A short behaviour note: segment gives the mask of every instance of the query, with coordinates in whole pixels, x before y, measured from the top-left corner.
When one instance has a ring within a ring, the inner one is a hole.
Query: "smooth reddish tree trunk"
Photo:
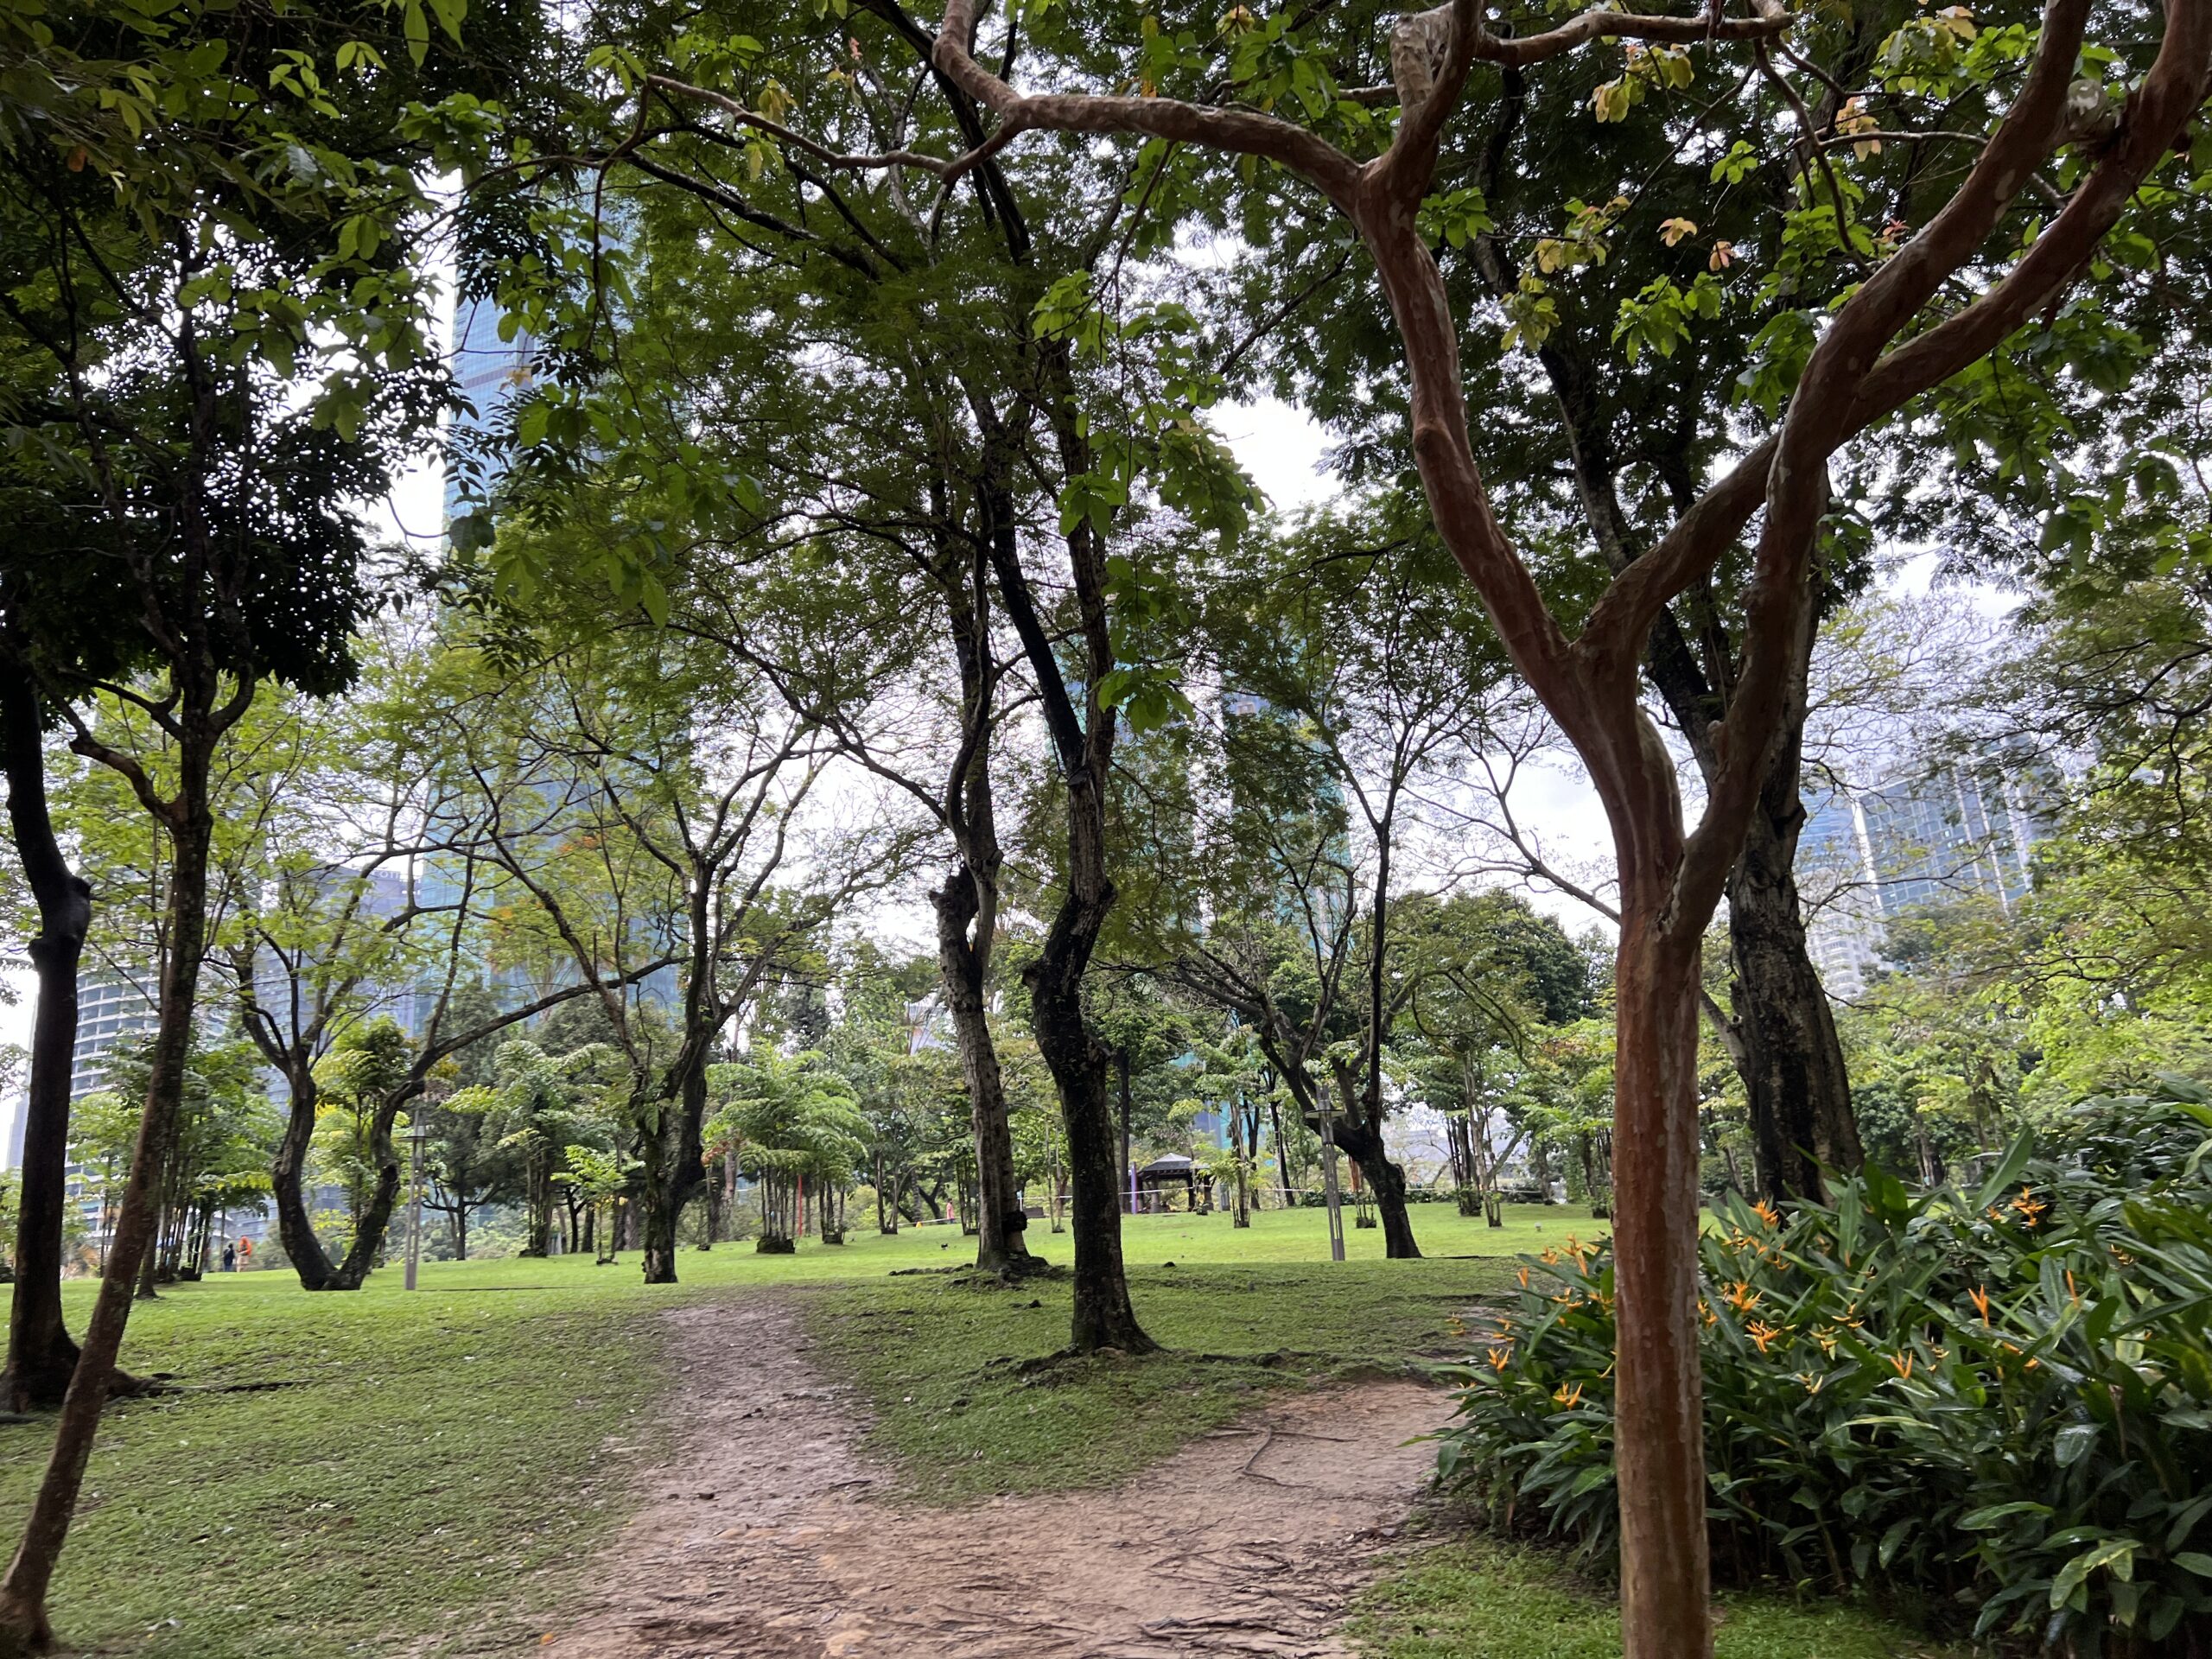
[[[1699,1158],[1697,1104],[1700,940],[1661,931],[1648,875],[1625,906],[1616,967],[1617,1030],[1613,1198],[1616,1237],[1635,1246],[1615,1251],[1617,1335],[1616,1460],[1622,1533],[1622,1611],[1628,1659],[1694,1659],[1711,1651],[1698,1300]]]

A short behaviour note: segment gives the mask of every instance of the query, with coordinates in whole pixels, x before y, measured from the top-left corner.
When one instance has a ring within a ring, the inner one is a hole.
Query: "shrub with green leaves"
[[[2104,1096],[2082,1103],[2061,1135],[2021,1137],[1978,1187],[1911,1189],[1878,1169],[1838,1185],[1832,1204],[1798,1204],[1787,1215],[1725,1199],[1702,1243],[1706,1444],[1715,1567],[1740,1580],[1775,1578],[1840,1593],[1863,1587],[1955,1607],[1980,1636],[2086,1656],[2212,1651],[2212,1104],[2197,1084],[2168,1078],[2153,1096]],[[1605,1560],[1618,1544],[1612,1427],[1613,1272],[1608,1248],[1572,1241],[1522,1265],[1521,1294],[1482,1354],[1461,1369],[1458,1414],[1441,1437],[1440,1472],[1486,1501],[1502,1521],[1554,1532]]]

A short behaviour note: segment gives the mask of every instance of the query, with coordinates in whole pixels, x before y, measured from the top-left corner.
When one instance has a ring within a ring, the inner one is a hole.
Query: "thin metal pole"
[[[404,1288],[410,1293],[417,1289],[417,1273],[420,1247],[422,1203],[422,1162],[425,1125],[418,1122],[410,1126],[410,1138],[412,1148],[407,1240],[404,1269]]]
[[[1341,1262],[1346,1260],[1337,1164],[1338,1148],[1333,1137],[1333,1114],[1325,1109],[1322,1137],[1325,1202],[1331,1243],[1331,1260]]]

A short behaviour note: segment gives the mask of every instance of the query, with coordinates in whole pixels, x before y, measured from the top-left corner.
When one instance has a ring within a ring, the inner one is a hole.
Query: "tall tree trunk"
[[[1033,1023],[1041,1054],[1054,1078],[1067,1131],[1075,1250],[1071,1344],[1074,1351],[1152,1351],[1157,1346],[1138,1324],[1129,1299],[1122,1259],[1115,1122],[1109,1099],[1109,1052],[1090,1028],[1083,1006],[1083,980],[1116,893],[1108,872],[1105,797],[1118,717],[1097,690],[1116,664],[1106,613],[1104,554],[1087,519],[1070,528],[1065,537],[1085,658],[1078,714],[1052,636],[1037,611],[1020,561],[1018,524],[1010,499],[992,503],[988,550],[1006,613],[1014,624],[1039,692],[1065,788],[1067,819],[1065,892],[1037,957],[1023,973],[1032,994]],[[1090,473],[1093,457],[1078,419],[1067,343],[1037,340],[1033,345],[1063,471],[1071,477]],[[978,413],[996,427],[995,412],[979,405]]]
[[[1027,1217],[1020,1199],[1001,1070],[988,1024],[985,983],[987,939],[969,937],[970,925],[978,920],[977,880],[964,861],[931,897],[937,912],[940,978],[955,1031],[971,1107],[971,1131],[977,1166],[977,1269],[1010,1278],[1040,1270],[1045,1265],[1026,1245]]]
[[[1735,1024],[1752,1133],[1756,1178],[1762,1194],[1776,1202],[1822,1193],[1821,1166],[1849,1173],[1861,1168],[1864,1159],[1842,1050],[1827,997],[1810,957],[1793,868],[1804,814],[1798,788],[1799,743],[1792,732],[1753,811],[1745,845],[1731,872],[1727,888]]]
[[[1334,1127],[1337,1145],[1352,1158],[1379,1216],[1389,1259],[1418,1259],[1422,1255],[1411,1228],[1403,1169],[1388,1157],[1382,1136],[1363,1123],[1344,1118]]]
[[[645,1283],[677,1283],[677,1230],[684,1208],[706,1178],[702,1139],[707,1099],[706,1058],[715,1033],[695,1021],[684,1047],[662,1079],[662,1096],[655,1119],[641,1121],[639,1147],[644,1200],[640,1220]]]
[[[77,1363],[79,1349],[66,1330],[60,1299],[67,1204],[67,1151],[78,1015],[79,964],[91,917],[91,886],[68,867],[52,826],[45,786],[42,708],[35,682],[17,652],[0,649],[0,762],[6,772],[12,834],[25,878],[38,907],[41,930],[28,947],[38,981],[26,1099],[13,1290],[4,1371],[0,1370],[0,1407],[16,1413],[60,1405]]]
[[[154,1243],[159,1159],[180,1108],[206,938],[207,861],[212,828],[207,799],[207,774],[216,734],[206,729],[207,715],[187,702],[179,798],[167,818],[175,857],[168,902],[167,953],[162,969],[161,1004],[145,1102],[111,1253],[77,1366],[62,1402],[54,1444],[20,1542],[0,1586],[0,1656],[39,1650],[52,1641],[46,1597],[75,1510],[102,1410],[111,1389],[139,1268]]]
[[[1751,814],[1745,841],[1727,877],[1733,1016],[1724,1035],[1745,1090],[1758,1182],[1764,1194],[1777,1201],[1823,1194],[1820,1162],[1849,1172],[1861,1167],[1863,1156],[1839,1033],[1809,945],[1793,868],[1804,814],[1800,795],[1805,701],[1801,690],[1789,702],[1771,765]],[[1691,750],[1708,783],[1719,763],[1708,734],[1727,712],[1670,616],[1654,627],[1646,671],[1684,731],[1694,734]],[[1797,685],[1812,653],[1819,618],[1808,607],[1798,645]]]
[[[1616,1456],[1623,1540],[1622,1622],[1630,1632],[1662,1632],[1675,1646],[1630,1645],[1633,1659],[1697,1659],[1711,1651],[1700,1357],[1697,1346],[1698,1199],[1697,1089],[1699,941],[1668,938],[1658,931],[1658,900],[1672,881],[1634,868],[1624,849],[1624,915],[1617,960],[1616,1160],[1612,1185],[1617,1239],[1636,1239],[1638,1248],[1616,1252],[1618,1364]]]
[[[1276,1153],[1279,1173],[1283,1190],[1282,1202],[1285,1208],[1295,1207],[1296,1199],[1294,1196],[1287,1143],[1285,1137],[1280,1102],[1271,1096],[1268,1107]]]
[[[1244,1112],[1240,1101],[1231,1100],[1226,1109],[1229,1125],[1235,1185],[1233,1227],[1249,1230],[1250,1224],[1247,1148],[1244,1143]]]
[[[518,1255],[541,1259],[550,1255],[552,1194],[550,1151],[543,1148],[531,1152],[525,1166],[525,1237]]]
[[[153,1218],[149,1245],[138,1260],[133,1297],[141,1301],[157,1300],[156,1281],[160,1255],[160,1243],[168,1217],[166,1200],[169,1173],[168,1166],[169,1136],[165,1134],[156,1144],[150,1199]],[[118,1271],[111,1260],[110,1272]]]
[[[1350,1071],[1344,1065],[1332,1061],[1343,1109],[1333,1128],[1334,1142],[1353,1160],[1358,1177],[1363,1178],[1379,1213],[1389,1259],[1419,1259],[1421,1255],[1411,1228],[1403,1170],[1389,1158],[1383,1135],[1381,1101],[1372,1084],[1356,1096],[1351,1085]]]

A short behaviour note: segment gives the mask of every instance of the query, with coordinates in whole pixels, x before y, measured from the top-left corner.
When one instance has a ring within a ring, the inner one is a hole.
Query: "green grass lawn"
[[[804,1302],[817,1341],[868,1392],[878,1414],[873,1447],[906,1471],[912,1494],[941,1503],[994,1493],[1049,1491],[1114,1481],[1156,1462],[1186,1440],[1234,1420],[1265,1392],[1383,1370],[1405,1370],[1409,1359],[1456,1355],[1455,1317],[1478,1296],[1510,1283],[1503,1261],[1352,1262],[1298,1266],[1204,1261],[1194,1255],[1187,1266],[1131,1268],[1131,1294],[1141,1323],[1170,1351],[1138,1361],[1109,1357],[1067,1362],[1025,1375],[1016,1363],[1052,1354],[1067,1342],[1071,1290],[1065,1281],[1033,1281],[1007,1291],[920,1276],[842,1287]]]
[[[113,1406],[106,1415],[54,1596],[64,1637],[165,1659],[251,1659],[379,1652],[400,1636],[467,1626],[518,1600],[540,1603],[620,1514],[624,1473],[657,1448],[647,1405],[666,1382],[658,1307],[749,1284],[849,1285],[854,1328],[872,1326],[880,1310],[950,1296],[935,1276],[888,1278],[896,1270],[960,1265],[973,1247],[952,1227],[909,1228],[887,1239],[862,1226],[842,1248],[805,1243],[795,1257],[761,1256],[743,1245],[683,1254],[681,1287],[641,1286],[636,1255],[606,1268],[582,1258],[427,1264],[414,1297],[386,1270],[358,1294],[307,1296],[288,1271],[253,1271],[175,1287],[133,1313],[124,1363],[141,1375],[168,1371],[193,1390],[276,1382],[299,1385],[267,1392],[200,1392]],[[1131,1217],[1126,1233],[1140,1306],[1172,1342],[1200,1339],[1209,1289],[1152,1288],[1167,1261],[1317,1262],[1328,1273],[1323,1217],[1303,1211],[1266,1214],[1247,1232],[1221,1217]],[[1213,1376],[1198,1396],[1148,1379],[1128,1387],[1103,1376],[1053,1390],[1070,1414],[1095,1421],[1100,1399],[1137,1416],[1135,1452],[1114,1471],[1218,1421],[1244,1391]],[[12,1540],[46,1460],[47,1428],[0,1425],[0,1540]],[[1065,1339],[1065,1287],[1046,1283],[1018,1299],[1063,1305],[1058,1313],[1010,1308],[991,1351],[1046,1353]],[[962,1472],[963,1491],[1103,1477],[1092,1465],[1029,1452],[1014,1476],[1002,1455]],[[1467,1249],[1490,1242],[1455,1216],[1433,1230],[1440,1249]],[[71,1323],[81,1330],[95,1287],[74,1281],[65,1288]],[[1068,1260],[1071,1241],[1037,1224],[1035,1244],[1048,1257]],[[843,1355],[838,1297],[814,1321]],[[1253,1351],[1283,1344],[1233,1313],[1221,1328],[1250,1330]],[[977,1293],[965,1293],[968,1317],[946,1325],[977,1338]],[[1354,1232],[1355,1255],[1380,1255],[1376,1234]],[[1414,1264],[1422,1274],[1469,1264]]]
[[[1622,1649],[1618,1606],[1601,1588],[1580,1582],[1555,1554],[1465,1535],[1419,1553],[1366,1592],[1356,1610],[1349,1631],[1356,1646],[1371,1659],[1617,1659]],[[1820,1603],[1802,1606],[1776,1597],[1730,1596],[1721,1601],[1715,1659],[1916,1659],[1948,1651],[1855,1608]]]
[[[683,1254],[681,1287],[643,1287],[635,1255],[610,1268],[581,1258],[428,1265],[412,1297],[389,1270],[355,1295],[307,1296],[289,1273],[256,1271],[174,1288],[133,1315],[124,1362],[138,1373],[170,1372],[193,1393],[116,1405],[106,1416],[54,1599],[63,1639],[138,1659],[318,1659],[386,1655],[408,1638],[451,1631],[480,1643],[523,1644],[630,1502],[629,1474],[662,1446],[651,1405],[671,1383],[662,1308],[762,1284],[792,1286],[824,1363],[849,1375],[878,1408],[875,1446],[934,1502],[1113,1481],[1233,1417],[1262,1393],[1452,1351],[1452,1315],[1504,1277],[1499,1257],[1601,1228],[1573,1212],[1520,1211],[1497,1231],[1437,1205],[1414,1212],[1428,1262],[1384,1263],[1378,1233],[1353,1230],[1349,1263],[1330,1264],[1319,1211],[1266,1212],[1243,1230],[1222,1216],[1130,1217],[1124,1234],[1138,1315],[1172,1352],[1149,1360],[1072,1362],[1025,1377],[1008,1362],[1048,1355],[1065,1342],[1068,1288],[1064,1279],[984,1290],[922,1269],[963,1266],[972,1246],[952,1228],[926,1228],[766,1258],[741,1245]],[[1455,1598],[1439,1553],[1424,1556],[1380,1591],[1368,1616],[1372,1650],[1392,1659],[1488,1656],[1490,1647],[1402,1646],[1393,1613],[1427,1595]],[[44,1463],[48,1429],[0,1426],[0,1544],[13,1539]],[[1515,1659],[1571,1659],[1602,1639],[1603,1603],[1589,1601],[1578,1618],[1512,1649]],[[1512,1597],[1541,1622],[1558,1586],[1555,1563],[1532,1556]],[[1035,1223],[1032,1246],[1058,1262],[1071,1258],[1070,1240]],[[1785,1630],[1826,1630],[1828,1614],[1783,1613]],[[80,1326],[94,1287],[72,1283],[69,1316]],[[269,1392],[218,1392],[225,1384],[296,1384]],[[1836,1647],[1833,1659],[1892,1649]]]

